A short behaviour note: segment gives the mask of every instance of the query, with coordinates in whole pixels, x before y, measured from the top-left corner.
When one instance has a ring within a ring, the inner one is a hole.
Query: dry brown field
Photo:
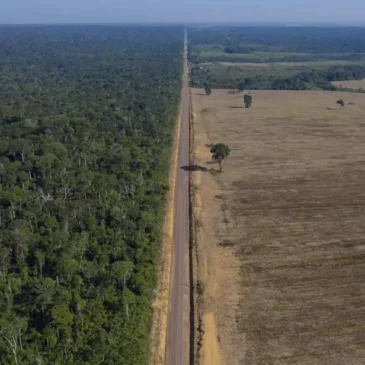
[[[237,62],[218,62],[218,64],[225,66],[242,66],[259,67],[263,67],[265,68],[279,65],[284,66],[299,66],[297,67],[304,66],[309,66],[313,64],[321,64],[322,62],[309,61],[307,62],[272,62],[268,63],[262,62],[263,63]]]
[[[259,63],[241,62],[216,62],[219,64],[223,66],[234,66],[232,67],[239,66],[243,66],[258,67],[262,67],[267,68],[271,65],[275,65],[273,62],[272,64],[266,63]]]
[[[295,62],[259,62],[261,63],[253,62],[216,62],[219,64],[225,66],[241,66],[258,67],[262,67],[266,68],[280,65],[283,66],[304,67],[305,66],[312,67],[316,66],[317,68],[319,67],[323,68],[331,66],[340,65],[353,64],[357,62],[346,61],[334,60],[327,60],[325,61],[305,61],[299,62],[301,61]],[[363,82],[358,80],[352,80],[352,82],[356,81],[359,82]],[[209,66],[209,63],[205,64]],[[334,82],[335,85],[338,82]],[[215,63],[210,63],[211,65]],[[344,82],[349,82],[348,80]]]
[[[199,289],[202,293],[202,316],[204,331],[201,365],[365,365],[365,94],[313,91],[252,91],[253,105],[251,109],[243,109],[243,94],[230,94],[225,90],[214,90],[208,98],[201,89],[193,89],[194,164],[200,166],[193,171],[194,215],[198,229],[197,238]],[[211,163],[210,146],[218,142],[226,143],[232,150],[223,167],[223,173],[218,172],[218,166]],[[342,98],[346,103],[345,108],[339,109],[335,102]]]
[[[361,80],[354,80],[340,81],[336,81],[332,82],[332,84],[338,87],[341,87],[353,89],[357,90],[361,89],[365,89],[365,79]]]

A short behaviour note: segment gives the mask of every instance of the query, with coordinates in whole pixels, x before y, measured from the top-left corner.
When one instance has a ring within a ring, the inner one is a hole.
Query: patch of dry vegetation
[[[205,348],[217,347],[222,357],[216,364],[273,365],[315,364],[326,365],[361,365],[365,363],[365,219],[365,95],[327,92],[253,91],[253,109],[243,109],[243,95],[228,94],[226,90],[214,90],[210,97],[203,96],[201,90],[193,90],[195,135],[195,164],[212,169],[214,165],[209,164],[209,144],[220,142],[231,146],[232,153],[225,163],[223,173],[197,171],[193,173],[198,197],[196,211],[201,223],[198,241],[205,303],[204,308],[211,327],[216,323],[217,329],[205,328]],[[341,111],[335,104],[341,98],[347,103]],[[207,335],[217,330],[216,340]]]
[[[352,80],[340,81],[336,81],[332,82],[332,84],[338,87],[347,88],[356,90],[363,89],[365,90],[365,79],[361,80]]]

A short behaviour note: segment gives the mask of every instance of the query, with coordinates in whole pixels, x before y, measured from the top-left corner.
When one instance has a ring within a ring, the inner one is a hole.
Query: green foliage
[[[205,92],[208,97],[211,93],[212,91],[210,84],[209,86],[209,84],[205,84],[204,87]]]
[[[156,266],[167,181],[169,154],[181,89],[183,50],[183,29],[179,27],[34,26],[30,27],[1,27],[0,32],[0,318],[0,363],[4,365],[23,364],[128,365],[147,364],[149,334],[152,316],[151,299],[156,280]]]
[[[336,103],[341,106],[339,107],[341,108],[345,107],[345,103],[341,98],[339,101],[338,99]]]
[[[248,94],[245,94],[244,97],[244,102],[245,108],[250,108],[252,105],[252,96]]]
[[[357,65],[348,65],[344,66],[333,66],[318,70],[307,68],[307,71],[300,71],[292,72],[290,76],[283,76],[279,74],[270,74],[265,71],[260,71],[266,68],[257,68],[259,72],[249,77],[241,78],[235,78],[229,73],[218,73],[215,68],[201,68],[193,67],[191,70],[191,83],[192,87],[201,87],[208,81],[212,88],[225,88],[236,89],[238,84],[242,90],[247,89],[286,90],[310,90],[315,89],[336,90],[335,86],[330,83],[334,81],[362,79],[365,77],[365,66]]]
[[[240,81],[238,84],[238,87],[237,87],[240,92],[243,92],[241,91],[245,90],[245,83],[244,81]]]
[[[220,166],[220,172],[222,172],[222,163],[225,158],[228,157],[231,151],[229,147],[226,145],[222,143],[218,143],[213,146],[210,151],[212,155],[212,159],[215,161],[219,161],[218,162]]]
[[[217,26],[213,27],[192,27],[189,31],[189,39],[191,47],[191,53],[195,57],[189,60],[197,63],[227,61],[236,62],[304,62],[316,60],[350,60],[354,61],[365,60],[365,29],[361,27],[291,27],[289,32],[287,27],[281,26],[232,27],[226,26]]]

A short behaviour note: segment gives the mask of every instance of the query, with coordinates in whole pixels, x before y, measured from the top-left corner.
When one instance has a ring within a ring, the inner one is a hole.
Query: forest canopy
[[[155,268],[158,255],[165,194],[168,188],[167,177],[170,148],[180,94],[183,56],[183,31],[181,27],[34,26],[30,27],[0,27],[0,325],[0,363],[6,365],[15,364],[130,365],[147,363],[149,334],[152,314],[151,301],[156,280]]]

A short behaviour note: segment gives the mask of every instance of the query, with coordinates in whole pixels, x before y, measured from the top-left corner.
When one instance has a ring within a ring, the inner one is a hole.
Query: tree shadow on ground
[[[228,108],[233,109],[245,109],[245,107],[243,106],[228,106]]]
[[[181,166],[181,169],[188,172],[198,172],[196,171],[206,172],[208,171],[207,168],[206,168],[202,166],[196,165],[191,165],[187,166]]]
[[[208,96],[204,93],[198,93],[195,95],[200,96]]]
[[[237,90],[229,90],[231,91],[227,91],[227,94],[234,95],[242,93],[241,92]]]
[[[338,109],[328,107],[325,109],[330,110],[336,110]]]
[[[214,176],[215,176],[222,173],[221,171],[217,169],[212,168],[210,169],[209,170],[210,174]]]
[[[205,144],[205,147],[210,148],[211,148],[215,145],[213,143],[211,144]]]
[[[218,161],[210,160],[205,163],[209,165],[218,164]]]

